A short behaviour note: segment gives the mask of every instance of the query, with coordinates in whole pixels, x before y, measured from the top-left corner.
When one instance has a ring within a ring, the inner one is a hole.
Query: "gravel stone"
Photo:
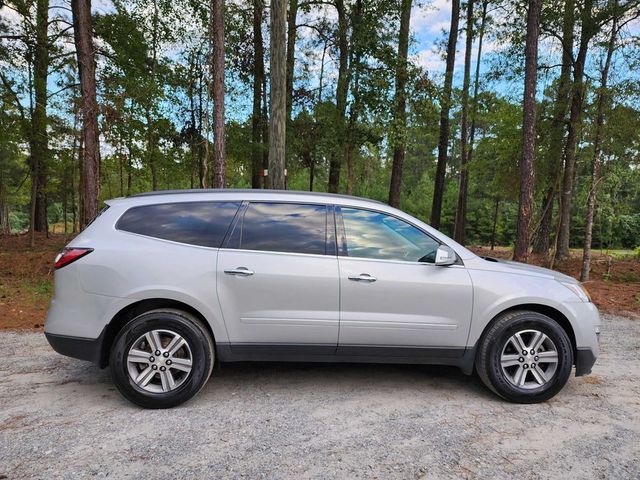
[[[92,364],[60,356],[52,351],[41,333],[0,332],[0,348],[6,361],[0,363],[0,478],[84,479],[88,477],[164,479],[225,478],[356,478],[413,479],[482,478],[504,479],[577,478],[640,478],[640,320],[607,315],[603,318],[602,352],[591,376],[572,378],[558,396],[541,405],[514,405],[501,400],[487,390],[476,377],[467,377],[454,368],[431,366],[332,364],[227,364],[216,370],[201,393],[188,403],[171,410],[143,410],[125,401],[112,385],[108,370],[101,370]]]

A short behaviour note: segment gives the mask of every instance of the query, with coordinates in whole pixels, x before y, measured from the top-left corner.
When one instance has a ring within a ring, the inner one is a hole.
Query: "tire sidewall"
[[[573,351],[570,341],[565,332],[555,321],[541,314],[525,312],[506,324],[497,332],[492,343],[489,348],[487,359],[488,364],[487,372],[491,383],[499,395],[517,403],[534,403],[544,401],[556,395],[566,383],[571,373],[573,362]],[[509,338],[517,332],[531,329],[540,331],[551,339],[555,345],[558,352],[558,364],[552,380],[537,388],[531,389],[524,389],[516,387],[504,375],[501,364],[501,355],[504,347]]]
[[[188,319],[174,312],[149,312],[136,317],[124,326],[116,338],[111,351],[110,361],[111,373],[114,382],[124,397],[136,404],[145,408],[171,408],[188,400],[196,394],[201,389],[211,373],[212,357],[213,353],[208,342],[201,329]],[[184,383],[174,390],[166,393],[154,393],[146,391],[136,385],[129,375],[126,358],[131,347],[141,336],[150,331],[162,329],[170,330],[182,336],[188,344],[192,354],[192,369]]]

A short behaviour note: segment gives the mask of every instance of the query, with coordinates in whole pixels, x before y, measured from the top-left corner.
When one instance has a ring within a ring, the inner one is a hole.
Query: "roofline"
[[[289,190],[265,189],[217,189],[194,189],[172,190],[164,190],[140,193],[124,198],[130,198],[156,196],[186,194],[229,193],[233,194],[243,193],[260,194],[297,195],[348,199],[371,202],[384,205],[388,205],[383,202],[372,199],[341,194],[321,192],[316,192]]]

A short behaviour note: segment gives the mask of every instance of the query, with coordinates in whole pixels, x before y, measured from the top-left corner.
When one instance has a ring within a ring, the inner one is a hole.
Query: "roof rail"
[[[263,189],[183,189],[181,190],[164,190],[134,194],[129,198],[136,197],[141,197],[161,195],[188,194],[215,193],[238,193],[267,194],[304,195],[329,197],[350,199],[365,200],[381,204],[385,204],[377,200],[341,194],[320,192],[299,191],[291,190]]]

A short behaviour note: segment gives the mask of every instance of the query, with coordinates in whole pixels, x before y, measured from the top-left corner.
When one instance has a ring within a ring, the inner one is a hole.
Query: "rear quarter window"
[[[194,245],[219,248],[228,229],[240,205],[240,202],[181,202],[133,207],[125,212],[116,224],[116,229],[156,238]]]

